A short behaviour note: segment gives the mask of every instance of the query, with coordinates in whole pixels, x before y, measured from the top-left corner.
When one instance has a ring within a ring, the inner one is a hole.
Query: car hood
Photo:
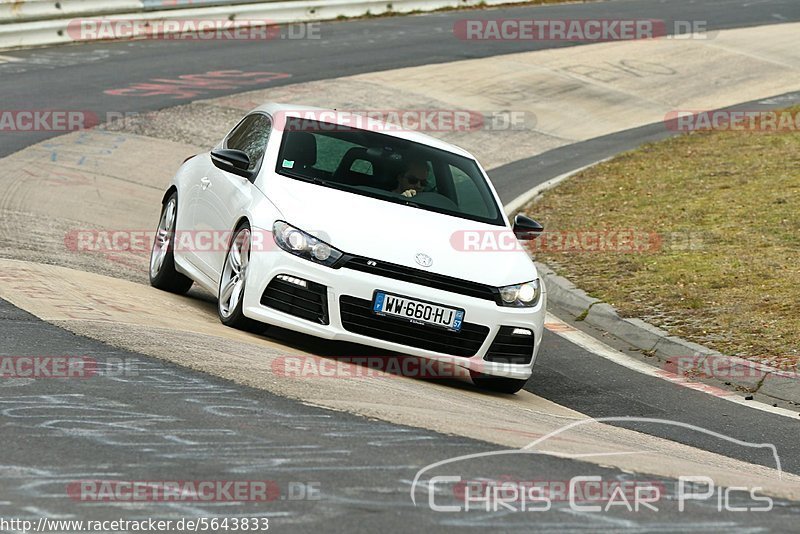
[[[346,192],[277,175],[264,191],[284,217],[285,221],[326,241],[343,252],[498,287],[529,281],[537,277],[536,268],[526,252],[508,244],[509,228],[472,221]],[[416,259],[419,254],[427,255],[433,260],[429,267],[422,267]],[[476,234],[485,246],[475,246]],[[493,246],[503,240],[507,246]],[[472,237],[464,247],[467,233]]]

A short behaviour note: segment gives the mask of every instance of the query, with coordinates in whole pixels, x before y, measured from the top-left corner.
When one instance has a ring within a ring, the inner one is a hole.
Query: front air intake
[[[301,279],[297,277],[282,274],[275,277],[267,287],[262,296],[261,301],[262,305],[306,320],[325,325],[329,325],[329,317],[327,299],[327,287],[321,284]]]
[[[531,330],[522,328],[503,326],[500,329],[486,355],[484,356],[484,360],[497,363],[516,364],[524,365],[530,363],[533,357],[534,343],[534,335]]]

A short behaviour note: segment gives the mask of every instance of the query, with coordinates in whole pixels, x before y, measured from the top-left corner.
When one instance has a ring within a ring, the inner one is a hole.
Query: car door
[[[195,218],[197,256],[201,263],[200,267],[213,281],[218,281],[226,255],[230,235],[244,207],[251,202],[255,187],[251,180],[225,171],[212,164],[201,182]],[[240,150],[246,153],[250,159],[249,170],[255,178],[260,168],[271,132],[272,122],[268,116],[262,113],[254,113],[242,120],[223,142],[222,148]]]

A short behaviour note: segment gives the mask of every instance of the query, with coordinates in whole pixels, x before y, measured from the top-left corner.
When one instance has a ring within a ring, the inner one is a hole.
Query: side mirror
[[[544,230],[544,226],[532,219],[522,214],[517,214],[515,217],[513,227],[513,232],[518,239],[527,241],[536,239]]]
[[[248,155],[244,151],[229,149],[219,149],[211,152],[211,159],[213,163],[217,168],[248,179],[252,178],[252,174],[248,169],[251,163]]]

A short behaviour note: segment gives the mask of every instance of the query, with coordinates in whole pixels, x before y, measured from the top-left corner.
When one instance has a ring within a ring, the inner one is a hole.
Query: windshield
[[[287,177],[303,180],[361,195],[490,224],[505,225],[502,214],[482,173],[474,160],[428,146],[375,132],[317,121],[289,119],[277,162],[276,172]]]

